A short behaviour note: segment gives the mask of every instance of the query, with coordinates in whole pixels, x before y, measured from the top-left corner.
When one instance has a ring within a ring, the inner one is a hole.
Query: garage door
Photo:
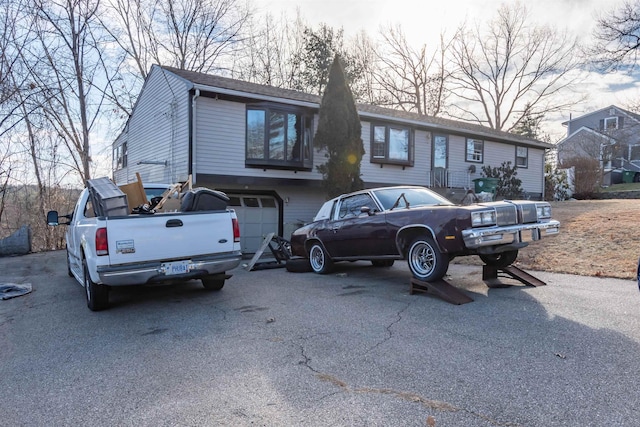
[[[231,194],[227,193],[230,199],[229,206],[236,211],[238,218],[240,227],[242,252],[248,254],[255,253],[260,247],[265,236],[269,233],[274,232],[277,234],[279,221],[278,212],[278,203],[275,197],[266,195],[253,195]]]

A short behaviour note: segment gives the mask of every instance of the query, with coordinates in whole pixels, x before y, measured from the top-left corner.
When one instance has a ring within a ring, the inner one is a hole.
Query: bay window
[[[312,142],[313,114],[295,109],[289,109],[285,107],[266,106],[248,106],[246,118],[246,166],[253,167],[299,170],[312,170]]]

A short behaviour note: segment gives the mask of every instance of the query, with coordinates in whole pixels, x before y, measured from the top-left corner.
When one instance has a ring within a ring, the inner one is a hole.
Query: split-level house
[[[612,105],[611,106],[577,117],[563,123],[567,128],[567,136],[557,144],[557,157],[560,165],[574,158],[588,157],[598,161],[603,172],[603,184],[608,185],[621,182],[623,175],[631,180],[640,181],[640,115]]]
[[[250,253],[257,251],[266,233],[275,232],[286,239],[295,228],[312,220],[317,210],[327,198],[322,186],[322,176],[316,168],[327,161],[324,152],[315,149],[313,139],[318,121],[320,96],[168,67],[152,66],[133,111],[122,132],[113,144],[114,156],[113,178],[119,185],[134,181],[138,172],[144,182],[184,182],[190,175],[194,186],[212,188],[226,192],[240,220],[243,252]],[[524,189],[531,198],[541,199],[544,187],[544,155],[550,144],[477,125],[369,105],[358,105],[365,151],[361,165],[362,179],[367,187],[409,184],[437,188],[450,196],[463,196],[466,189],[474,188],[474,179],[482,177],[482,166],[499,167],[505,160],[515,164]]]

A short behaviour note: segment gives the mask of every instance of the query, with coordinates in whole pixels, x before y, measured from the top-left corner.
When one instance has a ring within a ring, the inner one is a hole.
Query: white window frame
[[[617,116],[615,117],[608,117],[604,119],[604,130],[606,131],[612,129],[618,129],[618,118]],[[614,123],[614,125],[609,125],[610,121]]]
[[[483,163],[484,141],[479,139],[471,138],[466,138],[466,146],[465,150],[466,154],[466,161],[476,163]]]
[[[516,146],[516,150],[515,154],[516,156],[515,161],[517,169],[518,168],[528,168],[528,147],[518,146]],[[523,164],[519,164],[519,159],[524,159]]]

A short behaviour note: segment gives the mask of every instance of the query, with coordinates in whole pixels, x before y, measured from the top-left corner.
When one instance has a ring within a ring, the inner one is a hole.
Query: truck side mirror
[[[50,226],[58,226],[59,224],[58,212],[56,211],[49,211],[47,214],[47,224]]]

